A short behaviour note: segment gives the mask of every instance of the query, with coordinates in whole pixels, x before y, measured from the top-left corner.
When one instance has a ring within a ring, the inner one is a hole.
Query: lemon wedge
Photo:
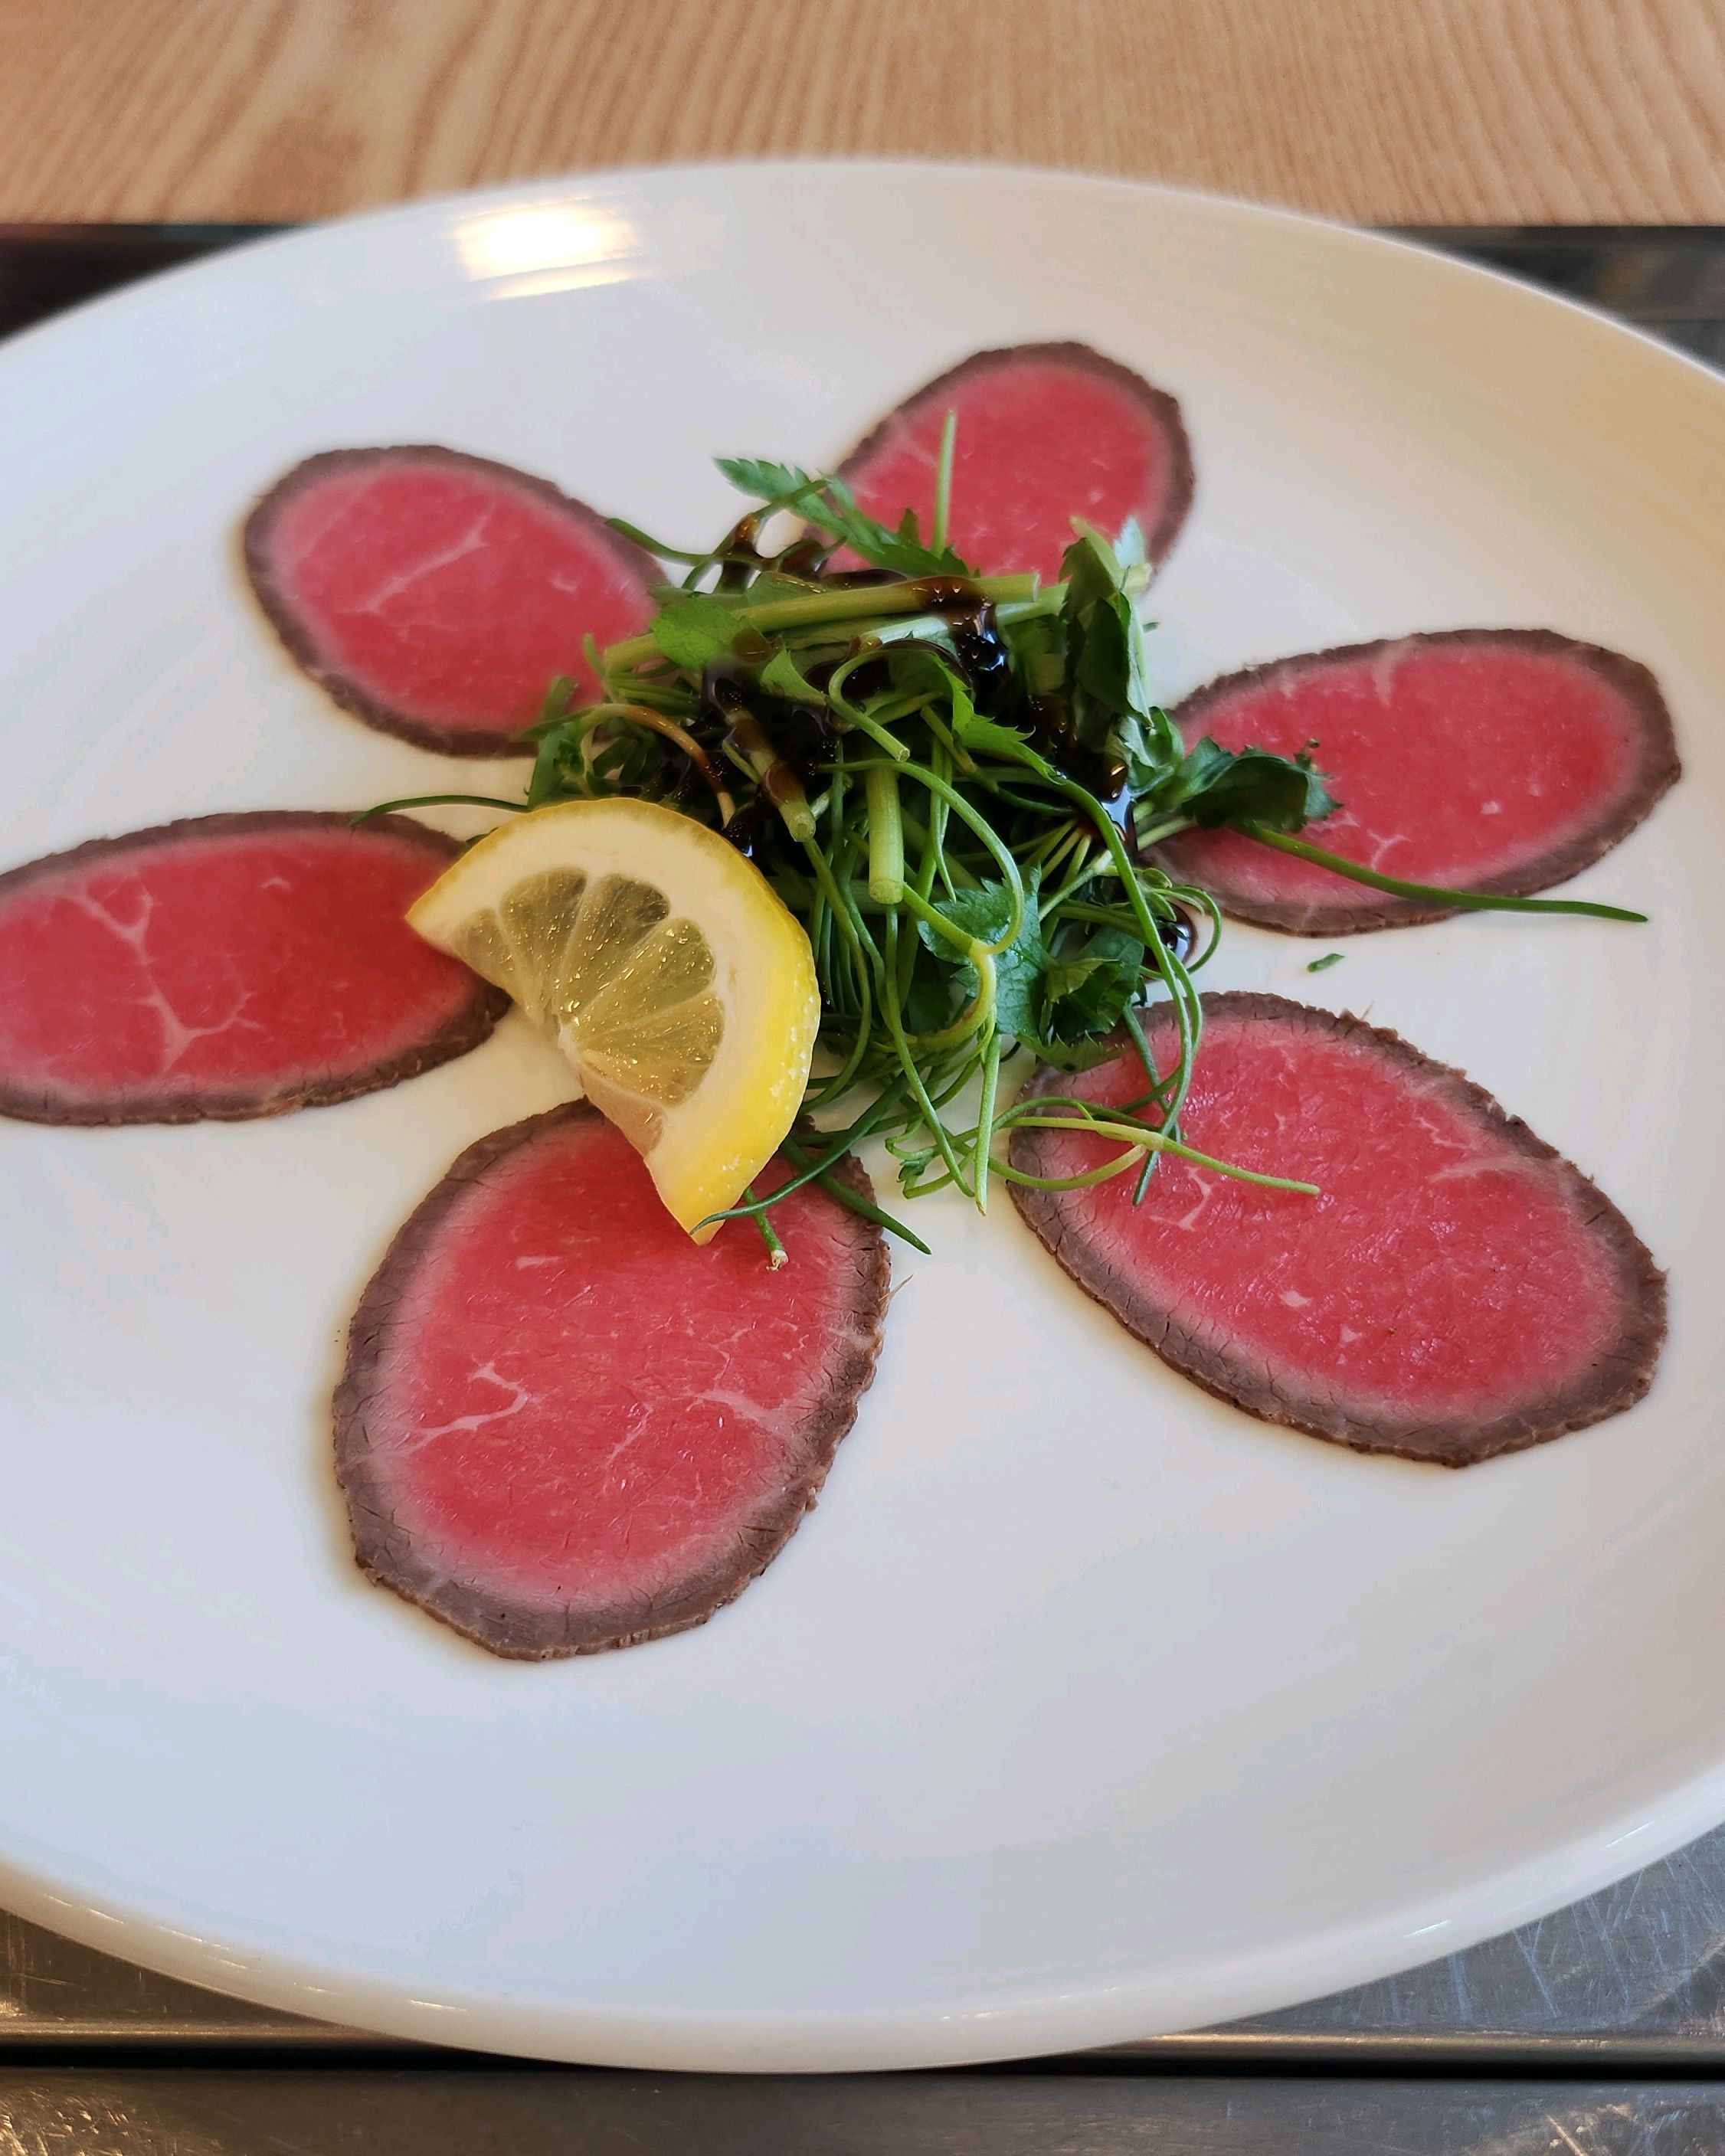
[[[817,980],[809,937],[757,870],[721,836],[672,809],[644,801],[611,798],[550,806],[521,815],[475,844],[412,907],[407,919],[418,932],[502,988],[560,1045],[588,1098],[640,1151],[667,1209],[700,1243],[716,1231],[697,1224],[735,1203],[778,1147],[803,1097],[819,1014]]]

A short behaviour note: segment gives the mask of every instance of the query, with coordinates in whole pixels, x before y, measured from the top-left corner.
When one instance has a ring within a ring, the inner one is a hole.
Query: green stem
[[[841,588],[803,598],[782,599],[735,609],[737,622],[765,631],[829,623],[855,622],[875,617],[894,617],[927,612],[932,597],[919,580],[907,579],[902,583]],[[977,581],[982,595],[1002,606],[1046,599],[1058,587],[1042,593],[1034,573],[996,576]],[[649,635],[628,639],[605,649],[602,661],[608,674],[633,666],[657,655],[658,647]]]
[[[349,821],[355,829],[382,815],[415,808],[444,805],[470,805],[508,810],[512,813],[525,813],[526,803],[469,794],[449,793],[404,798],[377,804],[353,816]]]
[[[1209,1156],[1181,1142],[1137,1125],[1090,1117],[1013,1114],[1012,1127],[1082,1130],[1094,1135],[1120,1139],[1130,1145],[1171,1153],[1194,1166],[1207,1168],[1233,1179],[1272,1189],[1313,1197],[1322,1194],[1319,1185],[1266,1174]]]
[[[1640,912],[1589,901],[1544,900],[1516,896],[1456,891],[1387,876],[1286,834],[1276,832],[1250,820],[1234,826],[1245,835],[1286,854],[1331,870],[1353,881],[1404,898],[1440,904],[1459,910],[1564,914],[1641,924],[1649,917]]]
[[[932,934],[942,939],[967,962],[973,963],[979,946],[978,939],[922,898],[919,892],[901,889],[898,902],[927,927]],[[984,954],[992,958],[993,952],[983,945]]]
[[[764,1210],[758,1210],[753,1215],[766,1250],[769,1270],[778,1270],[787,1262],[788,1252]],[[757,1204],[754,1188],[752,1183],[745,1188],[744,1197],[752,1205]]]
[[[1147,849],[1178,833],[1194,827],[1191,819],[1174,815],[1135,834],[1141,849]]]
[[[927,824],[920,835],[921,852],[915,887],[916,893],[925,902],[932,900],[936,882],[945,875],[944,843],[947,814],[944,803],[931,795]],[[931,765],[946,775],[948,759],[938,745],[931,754]]]
[[[678,549],[665,544],[625,519],[612,516],[604,520],[607,526],[661,560],[706,567],[721,557],[710,552],[700,553]]]
[[[978,1111],[977,1137],[973,1171],[978,1211],[986,1213],[991,1148],[993,1141],[1001,1050],[999,1029],[992,1029],[983,1050],[982,1083]]]
[[[1065,1192],[1092,1187],[1115,1178],[1130,1170],[1138,1160],[1138,1148],[1131,1147],[1093,1170],[1065,1178],[1039,1177],[1012,1168],[1009,1163],[995,1163],[1003,1177],[1018,1187],[1054,1192]]]
[[[1149,1089],[1145,1099],[1154,1101],[1159,1114],[1165,1121],[1169,1094],[1177,1084],[1179,1074],[1178,1068],[1164,1079],[1158,1069],[1137,1010],[1129,1004],[1123,1014],[1123,1019],[1143,1065]]]
[[[762,793],[779,814],[791,837],[800,844],[814,839],[816,821],[801,781],[779,756],[771,740],[757,721],[739,719],[727,733],[724,744],[728,753],[734,748],[754,777]],[[703,752],[685,735],[681,742],[705,769],[718,796],[721,811],[728,823],[732,813],[731,797],[719,785]],[[674,738],[681,731],[662,721],[666,732]]]
[[[1111,865],[1106,857],[1099,855],[1080,865],[1055,892],[1041,901],[1039,908],[1039,917],[1045,921],[1051,913],[1065,905],[1086,885]]]
[[[901,1239],[924,1255],[932,1255],[930,1246],[909,1229],[835,1173],[821,1173],[815,1178],[821,1188],[845,1209]],[[781,1148],[795,1166],[805,1166],[810,1156],[793,1139],[788,1137],[783,1142]]]
[[[1061,919],[1128,930],[1134,933],[1142,933],[1142,926],[1135,912],[1125,906],[1105,906],[1075,901],[1067,901],[1061,908]]]
[[[820,849],[811,840],[805,848],[816,881],[830,910],[833,920],[853,957],[852,973],[858,988],[855,1040],[839,1071],[819,1091],[822,1101],[839,1099],[857,1079],[868,1050],[872,1023],[873,999],[870,981],[880,968],[880,955],[845,888],[840,886]]]
[[[888,916],[886,925],[886,957],[882,976],[881,1014],[893,1042],[899,1062],[918,1109],[934,1137],[946,1163],[962,1188],[965,1188],[952,1138],[928,1094],[927,1085],[904,1029],[897,999],[895,978],[899,917],[895,914]],[[992,990],[992,978],[986,984]]]
[[[957,419],[957,408],[949,407],[945,415],[937,464],[936,486],[930,544],[930,550],[937,555],[947,545],[953,461]]]
[[[925,702],[922,708],[922,716],[935,741],[956,768],[968,775],[974,773],[976,767],[974,762],[934,709],[932,702]]]
[[[864,777],[868,823],[868,892],[871,900],[882,906],[898,906],[904,895],[905,855],[896,774],[889,767],[871,765]]]
[[[1177,1086],[1180,1074],[1178,1069],[1164,1081],[1160,1075],[1137,1012],[1128,1004],[1123,1015],[1148,1080],[1150,1091],[1165,1127],[1169,1122],[1169,1092]],[[1159,1155],[1153,1152],[1147,1152],[1132,1200],[1135,1207],[1142,1204]]]
[[[899,767],[901,773],[927,787],[979,839],[995,860],[1011,897],[1011,913],[1005,930],[999,939],[984,947],[990,956],[997,956],[1016,941],[1022,930],[1024,913],[1024,892],[1016,858],[988,824],[956,789],[929,767],[909,761]],[[872,767],[865,762],[852,767],[866,771]]]
[[[910,749],[875,718],[847,699],[843,693],[844,684],[858,667],[865,663],[872,654],[864,650],[843,662],[830,675],[825,692],[829,704],[846,727],[862,732],[897,761],[903,762],[910,757]]]
[[[755,1199],[746,1193],[744,1204],[707,1216],[696,1225],[704,1227],[712,1222],[757,1215],[830,1170],[865,1137],[870,1135],[902,1096],[905,1089],[901,1082],[894,1081],[848,1128],[832,1135],[829,1146],[764,1199]]]

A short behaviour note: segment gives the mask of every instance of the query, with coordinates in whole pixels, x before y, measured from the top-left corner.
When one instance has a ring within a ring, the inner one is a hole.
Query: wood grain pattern
[[[1725,222],[1725,0],[0,0],[0,218],[301,218],[480,182],[610,163],[762,154],[879,154],[993,159],[1157,177],[1368,220]]]

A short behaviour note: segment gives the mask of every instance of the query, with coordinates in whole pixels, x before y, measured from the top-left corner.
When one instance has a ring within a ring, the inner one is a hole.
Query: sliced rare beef
[[[286,474],[253,509],[242,535],[245,564],[256,595],[292,657],[343,708],[381,730],[449,755],[498,757],[528,752],[513,737],[537,719],[552,678],[567,674],[589,696],[597,687],[583,650],[588,634],[600,648],[638,633],[649,618],[656,564],[589,509],[543,480],[504,465],[434,445],[341,449],[313,456]]]
[[[895,528],[906,507],[916,510],[924,537],[930,532],[938,448],[948,408],[957,413],[948,537],[959,555],[983,576],[1029,570],[1052,582],[1080,516],[1113,539],[1130,516],[1138,520],[1153,562],[1169,551],[1190,507],[1194,484],[1190,448],[1176,400],[1122,366],[1076,342],[1025,345],[977,353],[925,386],[886,417],[840,467],[864,510]]]
[[[489,1034],[507,998],[412,932],[402,916],[459,850],[454,841],[403,817],[386,816],[356,830],[341,814],[267,811],[189,819],[85,844],[0,874],[0,1113],[41,1122],[89,1125],[248,1119],[334,1101],[393,1084],[467,1051]]]
[[[1665,1332],[1664,1277],[1621,1214],[1588,1179],[1478,1087],[1387,1031],[1271,994],[1206,994],[1204,1031],[1182,1133],[1194,1147],[1249,1168],[1317,1183],[1318,1198],[1259,1188],[1164,1155],[1136,1209],[1133,1173],[1077,1191],[1014,1190],[1021,1214],[1073,1279],[1173,1367],[1254,1414],[1355,1447],[1459,1466],[1540,1442],[1620,1412],[1646,1392]],[[1066,1177],[1117,1155],[1117,1144],[1065,1131],[1019,1130],[1011,1144],[1014,1164],[1042,1177]],[[1081,1076],[1040,1071],[1029,1088],[1122,1106],[1143,1093],[1143,1066],[1128,1053]],[[1148,1036],[1162,1067],[1172,1064],[1174,1031],[1165,1007]]]
[[[1303,834],[1317,846],[1403,880],[1514,895],[1532,894],[1579,874],[1635,829],[1680,774],[1671,720],[1653,675],[1633,660],[1546,630],[1458,630],[1387,639],[1282,660],[1221,678],[1188,698],[1173,714],[1189,746],[1208,735],[1228,750],[1254,745],[1290,755],[1307,746],[1343,806]],[[1454,909],[1381,894],[1230,832],[1184,834],[1158,850],[1169,870],[1207,887],[1233,916],[1299,935],[1325,936],[1438,920]]]
[[[501,1656],[535,1660],[630,1645],[702,1623],[766,1568],[812,1505],[875,1369],[890,1270],[881,1234],[813,1186],[791,1195],[773,1214],[789,1261],[773,1270],[752,1228],[737,1222],[698,1248],[665,1212],[634,1147],[588,1106],[576,1103],[502,1130],[470,1147],[401,1229],[357,1309],[335,1408],[336,1460],[360,1564],[372,1577]]]

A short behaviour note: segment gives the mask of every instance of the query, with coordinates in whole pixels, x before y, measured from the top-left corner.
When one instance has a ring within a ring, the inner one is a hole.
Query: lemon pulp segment
[[[715,832],[658,804],[617,799],[562,804],[523,815],[476,844],[409,911],[411,925],[503,988],[562,1049],[588,1096],[641,1151],[669,1210],[701,1241],[714,1231],[699,1222],[734,1203],[778,1147],[803,1098],[819,1016],[818,992],[808,937],[757,870]]]

